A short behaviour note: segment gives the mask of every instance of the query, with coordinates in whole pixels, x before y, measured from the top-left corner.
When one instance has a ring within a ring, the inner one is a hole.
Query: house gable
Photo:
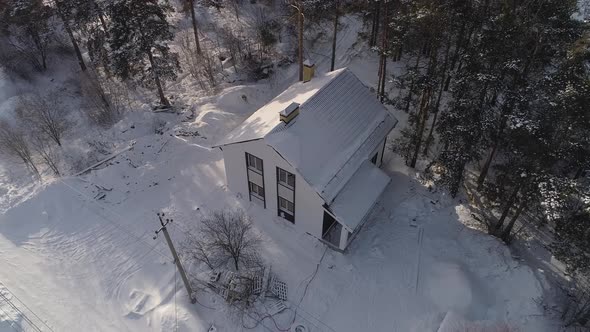
[[[266,209],[272,211],[274,215],[278,216],[277,196],[279,189],[277,182],[277,167],[295,175],[294,203],[295,207],[295,227],[317,237],[321,232],[321,224],[317,223],[323,212],[323,200],[318,194],[307,182],[303,176],[263,140],[253,140],[251,141],[227,145],[223,149],[223,153],[228,187],[241,198],[249,200],[248,181],[248,172],[245,157],[246,152],[262,160],[264,167],[263,172]]]

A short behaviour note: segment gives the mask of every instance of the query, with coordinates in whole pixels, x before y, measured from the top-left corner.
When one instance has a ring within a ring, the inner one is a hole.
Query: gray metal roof
[[[290,125],[275,129],[263,138],[271,146],[300,173],[329,205],[366,158],[383,140],[398,122],[350,70],[345,69],[339,73],[315,94],[300,106],[300,114]]]
[[[217,146],[262,139],[291,164],[328,204],[331,203],[372,151],[381,143],[397,123],[397,118],[393,117],[362,82],[349,70],[345,68],[319,76],[306,83],[297,82],[256,112],[224,138]],[[280,113],[293,103],[299,103],[299,115],[287,125],[280,121]]]

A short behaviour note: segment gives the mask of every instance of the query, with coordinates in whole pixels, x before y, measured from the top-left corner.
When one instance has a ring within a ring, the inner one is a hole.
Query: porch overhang
[[[329,208],[338,221],[348,232],[353,233],[362,223],[391,180],[389,176],[375,165],[368,160],[366,160],[338,194]]]

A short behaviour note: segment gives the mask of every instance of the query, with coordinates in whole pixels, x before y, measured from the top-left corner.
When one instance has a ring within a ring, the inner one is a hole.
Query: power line
[[[30,308],[11,291],[6,285],[1,282],[0,281],[0,286],[1,286],[9,292],[11,296],[12,296],[15,298],[29,311],[51,331],[53,332],[53,329],[42,319]]]
[[[0,293],[0,298],[2,298],[9,306],[10,307],[19,314],[20,314],[23,319],[32,327],[39,332],[43,331],[31,320],[15,305],[1,292]],[[22,323],[21,326],[22,328]]]
[[[155,252],[167,259],[172,260],[172,257],[169,256],[156,249],[156,246],[154,246],[149,243],[144,239],[134,234],[128,229],[117,222],[99,214],[94,213],[103,219],[107,221],[120,230],[131,236],[135,238],[137,243],[141,242],[146,246],[150,248]],[[71,186],[61,179],[58,180],[73,191],[78,194],[86,198],[89,203],[96,204],[99,208],[103,210],[111,213],[120,219],[124,219],[120,214],[99,204],[92,198]]]
[[[10,325],[15,331],[19,332],[24,330],[21,325],[14,321],[12,321],[11,320]],[[0,311],[4,313],[7,317],[10,317],[9,313],[7,312],[0,306]],[[15,325],[19,326],[19,329],[16,328]]]

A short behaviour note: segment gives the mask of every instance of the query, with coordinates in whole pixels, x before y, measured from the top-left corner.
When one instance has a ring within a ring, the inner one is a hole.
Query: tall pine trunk
[[[489,154],[486,160],[478,178],[477,183],[477,190],[481,190],[486,177],[492,162],[494,158],[499,144],[499,140],[496,140],[493,145],[492,149]]]
[[[383,58],[382,72],[380,84],[380,101],[383,103],[385,99],[385,87],[387,68],[387,58],[385,55]]]
[[[333,34],[332,47],[331,64],[330,71],[334,71],[335,67],[336,48],[337,44],[337,35],[339,19],[339,2],[340,1],[336,0],[335,4],[334,23],[334,29]]]
[[[463,179],[464,169],[465,171],[466,162],[461,162],[454,171],[456,172],[450,184],[450,188],[449,190],[452,198],[455,198],[459,191],[460,185]]]
[[[511,233],[516,221],[524,210],[526,205],[526,201],[523,201],[517,209],[517,210],[504,230],[502,231],[501,238],[504,242],[509,242],[510,236]]]
[[[501,113],[500,122],[500,127],[493,143],[493,148],[486,161],[477,181],[477,189],[480,190],[489,171],[489,168],[495,157],[496,151],[504,131],[509,114],[510,114],[515,101],[511,99],[503,105]],[[529,56],[527,56],[523,72],[515,75],[510,86],[506,91],[515,91],[525,84],[529,73],[530,67],[537,55],[542,38],[540,37],[536,42]]]
[[[68,21],[64,21],[64,27],[71,41],[80,66],[82,71],[86,71],[87,68],[85,64],[84,60],[77,42],[69,25],[70,24],[66,22]]]
[[[495,229],[497,232],[501,230],[506,218],[508,215],[513,206],[516,201],[516,199],[521,188],[520,185],[516,185],[508,199],[505,206],[501,216],[495,226]]]
[[[503,106],[500,117],[500,126],[493,140],[492,149],[486,160],[478,178],[477,183],[477,190],[481,190],[485,181],[491,165],[494,159],[502,137],[503,136],[505,127],[508,119],[508,115],[510,111],[513,106],[513,100],[505,102]]]
[[[383,102],[385,94],[385,80],[387,73],[387,51],[386,53],[388,38],[388,28],[387,30],[388,22],[388,14],[387,1],[383,1],[383,25],[381,50],[380,63],[379,73],[378,88],[378,95],[381,102]]]
[[[190,5],[191,17],[194,35],[195,42],[196,46],[196,50],[198,55],[201,55],[202,53],[198,36],[198,30],[196,17],[194,5],[194,0],[188,0]]]
[[[410,108],[411,102],[413,96],[415,85],[415,78],[412,78],[412,81],[411,81],[409,90],[406,104],[404,110],[407,114],[408,113]],[[418,51],[414,68],[414,73],[417,73],[419,64],[420,62],[422,53]]]
[[[170,104],[168,100],[165,96],[159,76],[154,62],[153,57],[151,50],[147,51],[150,64],[152,68],[152,72],[154,76],[154,78],[161,104],[168,107],[170,106]]]
[[[415,135],[415,139],[414,144],[415,146],[413,154],[410,165],[410,167],[415,168],[421,145],[422,141],[423,134],[427,120],[429,102],[431,95],[431,89],[430,87],[425,90],[423,94],[418,116],[419,118]]]
[[[58,0],[57,2],[56,0],[57,12],[64,25],[64,29],[65,29],[69,37],[72,44],[80,66],[82,71],[86,71],[87,67],[86,66],[82,55],[79,47],[67,18],[63,12],[63,8]]]
[[[301,1],[297,1],[298,19],[298,53],[299,75],[299,81],[303,81],[303,41],[304,21],[303,10]]]
[[[380,15],[381,4],[381,0],[377,0],[379,1],[374,1],[374,5],[372,19],[372,25],[371,34],[369,40],[369,45],[370,47],[374,47],[377,43],[377,38],[379,29]]]
[[[435,106],[434,107],[434,113],[432,123],[430,127],[428,135],[425,141],[425,147],[424,145],[423,155],[426,156],[431,143],[433,138],[433,133],[436,126],[437,119],[439,112],[440,105],[444,89],[450,53],[451,45],[451,40],[450,36],[449,36],[445,53],[445,57],[443,65],[441,77],[441,81]]]
[[[417,125],[417,129],[414,143],[415,145],[413,155],[411,161],[410,166],[414,168],[423,142],[423,137],[431,102],[432,94],[432,86],[427,86],[423,92],[418,115],[419,117],[419,121]],[[428,81],[431,78],[437,66],[438,60],[438,44],[434,48],[431,42],[428,42],[426,48],[430,55],[426,77]]]
[[[464,20],[459,31],[453,54],[451,58],[450,67],[451,72],[455,70],[456,63],[457,63],[462,46],[464,41],[467,21]],[[453,75],[449,74],[446,79],[444,86],[444,91],[448,91],[451,81]]]

